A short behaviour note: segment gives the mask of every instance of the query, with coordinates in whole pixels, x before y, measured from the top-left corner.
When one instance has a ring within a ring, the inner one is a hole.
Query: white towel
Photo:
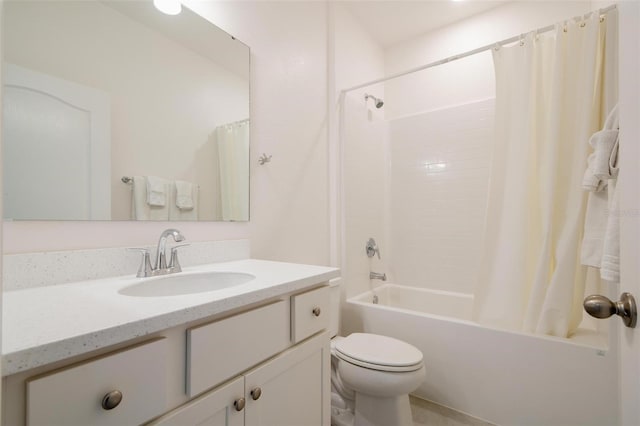
[[[588,166],[585,172],[583,177],[582,184],[583,189],[587,191],[600,193],[600,192],[604,191],[607,185],[607,179],[603,179],[595,175],[594,170],[596,168],[595,164],[596,160],[596,153],[591,153],[588,158]]]
[[[153,220],[164,221],[169,220],[169,210],[167,206],[161,207],[153,207],[148,204],[147,199],[147,179],[142,176],[133,176],[132,195],[132,217],[136,220]],[[167,187],[164,191],[168,191]]]
[[[615,178],[617,177],[617,168],[611,169],[610,165],[612,161],[617,164],[617,155],[618,129],[613,130],[602,130],[594,134],[590,140],[590,144],[594,149],[594,160],[592,163],[592,170],[594,175],[598,178],[604,180]]]
[[[194,185],[189,182],[176,180],[175,182],[176,198],[175,203],[177,207],[181,210],[191,210],[194,208],[193,193],[193,189]]]
[[[198,198],[199,194],[199,189],[198,185],[192,184],[192,195],[191,197],[193,205],[192,209],[180,209],[177,204],[177,186],[173,184],[173,189],[171,192],[171,196],[172,200],[169,204],[169,220],[174,221],[193,221],[198,220],[198,206],[199,202]]]
[[[616,179],[618,172],[618,129],[619,125],[618,116],[618,109],[617,104],[609,114],[605,122],[603,130],[595,133],[589,141],[594,150],[588,160],[588,167],[585,173],[582,184],[584,189],[589,191],[583,239],[581,249],[581,261],[583,265],[601,268],[601,278],[616,282],[619,277],[619,235],[619,218],[617,212],[617,202]]]
[[[618,171],[617,165],[618,143],[618,130],[619,124],[617,104],[611,111],[605,121],[603,129],[593,134],[590,139],[589,142],[594,151],[588,158],[588,163],[587,168],[584,174],[582,185],[585,190],[593,192],[599,192],[605,189],[607,184],[607,180],[616,178]]]
[[[147,193],[146,200],[148,205],[154,207],[162,207],[166,206],[167,202],[167,184],[168,182],[164,179],[154,176],[146,176],[147,184]]]
[[[600,268],[602,260],[604,243],[604,236],[607,228],[608,216],[607,218],[608,208],[608,191],[600,191],[598,192],[590,192],[588,197],[585,221],[585,225],[581,250],[581,263],[582,265]]]
[[[600,271],[602,279],[615,283],[620,282],[620,225],[619,221],[620,219],[618,197],[619,191],[615,180],[609,181],[609,193],[613,193],[608,209],[608,219],[604,239],[601,268]]]

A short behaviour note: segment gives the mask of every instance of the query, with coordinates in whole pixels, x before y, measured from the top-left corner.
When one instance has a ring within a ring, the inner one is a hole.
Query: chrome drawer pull
[[[321,309],[318,307],[317,307],[313,309],[312,312],[314,316],[319,317],[321,313]]]

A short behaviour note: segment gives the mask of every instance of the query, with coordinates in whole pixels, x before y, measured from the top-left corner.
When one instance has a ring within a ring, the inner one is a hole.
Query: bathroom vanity
[[[41,287],[4,293],[3,366],[3,425],[77,424],[88,425],[124,425],[145,424],[170,425],[330,425],[330,407],[329,296],[328,280],[338,276],[339,270],[332,268],[251,260],[188,267],[180,274],[185,280],[218,274],[249,274],[256,277],[245,283],[214,290],[166,296],[147,294],[132,296],[126,290],[155,279],[124,277]]]

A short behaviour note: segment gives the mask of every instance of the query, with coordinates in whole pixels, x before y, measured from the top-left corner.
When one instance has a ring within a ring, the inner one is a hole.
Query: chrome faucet
[[[185,241],[185,237],[176,229],[168,229],[163,231],[159,239],[156,252],[156,256],[155,261],[154,270],[158,271],[167,269],[166,256],[166,239],[170,236],[177,242]],[[173,265],[168,266],[173,268]]]
[[[383,280],[381,281],[385,281],[387,280],[386,273],[382,273],[370,272],[370,276],[369,277],[371,280],[376,279]]]
[[[148,277],[181,272],[181,267],[178,258],[178,248],[189,244],[178,245],[171,248],[171,258],[167,266],[166,241],[170,236],[177,242],[185,241],[185,237],[177,229],[168,229],[163,231],[158,242],[155,261],[153,265],[151,263],[149,250],[145,248],[131,249],[142,253],[142,261],[137,273],[136,277]]]

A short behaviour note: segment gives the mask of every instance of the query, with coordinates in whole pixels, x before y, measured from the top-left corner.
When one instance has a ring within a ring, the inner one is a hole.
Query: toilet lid
[[[422,367],[423,356],[422,352],[413,346],[405,342],[390,337],[365,333],[354,333],[335,343],[336,356],[350,363],[372,369],[384,371],[414,371]]]

